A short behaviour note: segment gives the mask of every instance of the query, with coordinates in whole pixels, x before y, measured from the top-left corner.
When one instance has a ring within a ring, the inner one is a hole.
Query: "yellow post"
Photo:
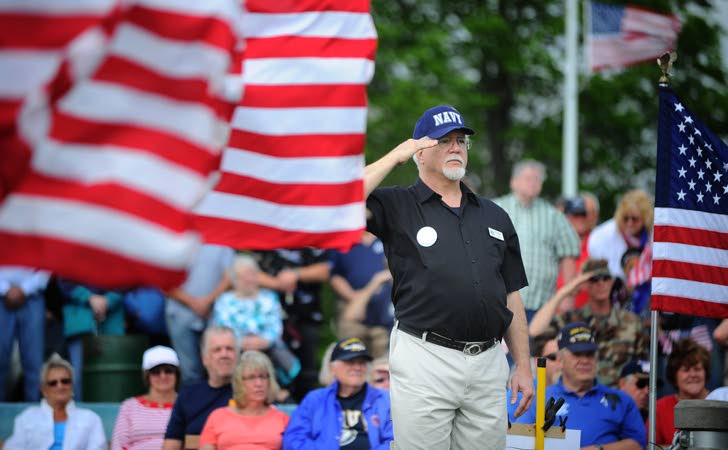
[[[537,363],[537,375],[536,398],[535,450],[544,450],[545,446],[545,432],[543,428],[545,421],[545,401],[546,379],[546,358],[538,358]]]

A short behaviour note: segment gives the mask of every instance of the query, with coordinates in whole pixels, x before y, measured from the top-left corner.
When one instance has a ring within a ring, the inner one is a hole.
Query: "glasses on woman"
[[[69,378],[62,378],[58,379],[49,380],[45,383],[50,387],[55,387],[60,384],[66,386],[71,384],[71,379]]]
[[[622,220],[626,223],[631,222],[635,222],[635,223],[643,221],[641,220],[643,219],[639,216],[623,216]]]
[[[150,375],[155,375],[155,376],[159,375],[163,373],[169,375],[175,374],[176,372],[175,368],[171,367],[158,366],[149,370]]]
[[[551,361],[556,361],[557,357],[557,353],[555,352],[542,356],[545,358]]]
[[[264,381],[269,379],[269,375],[266,373],[260,373],[258,374],[242,375],[242,380],[247,382],[248,381],[259,380]]]
[[[465,151],[471,149],[471,141],[466,137],[459,137],[455,138],[451,137],[443,137],[438,140],[438,145],[440,149],[445,150],[449,149],[454,141],[459,149]]]
[[[601,281],[605,282],[610,280],[612,279],[611,275],[605,274],[598,274],[600,275],[595,275],[589,278],[588,282],[594,284]]]

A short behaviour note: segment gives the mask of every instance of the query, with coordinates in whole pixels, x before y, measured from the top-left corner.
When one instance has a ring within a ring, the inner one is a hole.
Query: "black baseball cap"
[[[649,361],[641,360],[637,360],[633,359],[623,366],[620,373],[620,378],[625,377],[631,375],[635,375],[648,377],[650,370],[650,365]]]
[[[592,328],[587,324],[583,322],[568,323],[565,327],[564,326],[557,337],[558,347],[560,349],[566,348],[572,352],[588,352],[597,351],[598,347],[595,341]]]
[[[332,352],[331,361],[341,360],[342,361],[348,361],[356,358],[363,357],[369,361],[373,360],[362,340],[358,338],[346,338],[338,341]]]
[[[566,200],[564,207],[564,214],[580,216],[585,216],[587,212],[586,207],[584,201],[581,197],[574,197]]]

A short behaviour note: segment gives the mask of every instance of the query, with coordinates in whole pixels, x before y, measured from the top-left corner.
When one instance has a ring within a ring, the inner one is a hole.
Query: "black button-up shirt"
[[[476,195],[461,183],[462,198],[459,210],[448,207],[438,195],[419,179],[413,186],[377,188],[367,199],[367,207],[372,214],[366,228],[382,240],[393,277],[393,299],[396,319],[409,326],[435,332],[456,340],[467,341],[480,341],[502,337],[510,324],[512,315],[506,304],[506,295],[528,285],[521,258],[518,237],[508,214],[491,201]],[[418,243],[418,231],[427,226],[434,228],[438,238],[429,247],[426,239]]]

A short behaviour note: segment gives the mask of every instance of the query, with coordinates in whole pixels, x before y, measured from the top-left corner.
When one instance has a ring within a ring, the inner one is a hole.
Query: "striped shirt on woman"
[[[165,433],[174,403],[159,403],[151,402],[140,396],[125,400],[121,405],[116,421],[113,433],[111,450],[158,450],[162,448]]]

